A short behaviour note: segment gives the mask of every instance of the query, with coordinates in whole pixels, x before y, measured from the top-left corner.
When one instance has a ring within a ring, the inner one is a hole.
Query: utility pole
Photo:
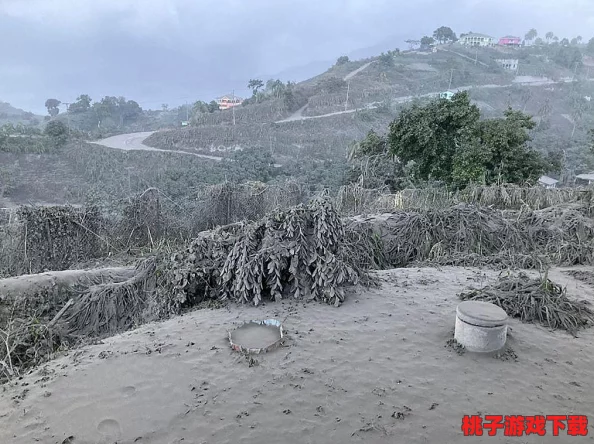
[[[449,83],[448,92],[451,88],[452,81],[453,79],[453,73],[454,69],[451,69],[451,74]]]
[[[475,61],[475,65],[477,64],[478,60],[478,46],[476,50]]]
[[[350,89],[350,79],[347,85],[347,92],[345,104],[345,111],[347,111],[348,105],[348,100]]]
[[[236,123],[235,116],[235,96],[234,91],[233,89],[232,96],[232,106],[233,122],[234,127]]]
[[[188,103],[186,100],[186,106],[185,104],[186,110],[186,123],[189,119],[189,112]]]

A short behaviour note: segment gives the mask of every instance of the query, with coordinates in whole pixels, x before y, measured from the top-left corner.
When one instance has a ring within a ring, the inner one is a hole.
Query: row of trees
[[[397,189],[410,184],[419,184],[431,182],[440,182],[456,188],[462,188],[471,183],[517,183],[535,182],[543,173],[558,171],[561,167],[560,154],[544,156],[529,147],[529,131],[536,126],[530,116],[519,111],[508,109],[503,118],[481,120],[479,108],[471,103],[467,91],[455,95],[452,100],[440,99],[424,105],[416,104],[404,110],[390,125],[387,136],[381,136],[372,131],[363,141],[357,144],[352,154],[354,159],[364,158],[366,167],[374,164],[377,168],[371,171],[372,175],[380,177],[382,181]]]
[[[128,123],[134,122],[143,114],[143,110],[138,103],[132,100],[128,100],[124,97],[107,96],[97,102],[93,103],[91,97],[86,94],[80,94],[74,103],[68,104],[67,112],[73,115],[86,115],[87,120],[92,121],[94,125],[100,126],[102,122],[108,119],[119,124],[120,127]],[[45,106],[50,117],[56,117],[60,112],[59,108],[63,103],[59,100],[54,98],[46,99]]]
[[[296,83],[289,81],[285,84],[280,79],[270,79],[265,83],[259,79],[250,79],[247,86],[252,91],[253,95],[252,97],[258,102],[270,97],[279,98],[288,90],[293,89]]]
[[[283,99],[287,105],[288,108],[292,108],[295,102],[294,92],[296,83],[289,81],[285,83],[278,79],[270,79],[265,83],[260,79],[250,79],[248,83],[247,87],[252,90],[252,97],[247,99],[243,103],[243,105],[249,105],[262,102],[273,99]]]
[[[412,49],[417,46],[421,45],[426,46],[430,46],[436,43],[443,44],[456,42],[458,39],[455,32],[449,27],[445,26],[441,26],[435,30],[431,36],[424,36],[419,40],[407,40],[406,43],[408,43]]]
[[[41,154],[42,153],[54,152],[64,146],[67,142],[69,138],[69,131],[66,125],[60,121],[55,120],[48,122],[43,131],[36,127],[30,126],[7,124],[0,127],[0,152],[9,152],[22,154],[29,153]]]
[[[559,39],[552,31],[548,31],[544,36],[544,39],[538,36],[538,32],[534,27],[525,34],[525,40],[531,42],[535,45],[540,46],[547,44],[558,44],[565,47],[571,46],[575,47],[581,45],[584,41],[583,37],[579,35],[570,39],[566,38]],[[594,37],[587,42],[586,47],[586,51],[594,56]]]
[[[424,36],[419,40],[410,40],[406,41],[412,46],[425,45],[434,45],[436,42],[441,44],[450,43],[457,41],[456,33],[450,28],[445,26],[441,26],[433,32],[433,36]],[[563,46],[577,46],[583,43],[583,37],[579,35],[571,39],[567,38],[560,39],[551,31],[545,33],[546,44],[557,43]],[[525,41],[529,41],[536,45],[545,45],[545,40],[538,37],[538,32],[534,27],[525,34]],[[587,48],[588,52],[594,54],[594,37],[588,43]]]

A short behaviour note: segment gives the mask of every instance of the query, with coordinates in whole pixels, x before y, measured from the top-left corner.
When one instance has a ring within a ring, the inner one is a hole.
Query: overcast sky
[[[9,102],[18,107],[41,113],[46,99],[52,97],[68,103],[84,92],[96,100],[106,95],[122,95],[138,101],[145,108],[159,108],[161,103],[177,104],[198,99],[209,100],[234,89],[243,94],[248,80],[253,77],[265,77],[281,73],[287,77],[282,80],[302,80],[302,76],[328,65],[311,62],[331,62],[341,55],[368,48],[357,54],[376,53],[396,47],[405,48],[403,40],[429,35],[440,25],[451,26],[457,34],[470,31],[487,33],[496,37],[507,34],[523,36],[530,27],[535,27],[542,36],[550,30],[561,38],[582,35],[585,41],[594,36],[594,0],[516,0],[505,2],[498,0],[212,0],[0,0],[0,100]],[[294,69],[309,65],[308,69]]]

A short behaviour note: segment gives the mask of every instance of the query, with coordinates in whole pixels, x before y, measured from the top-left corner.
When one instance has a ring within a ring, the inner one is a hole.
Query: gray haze
[[[394,0],[44,0],[0,0],[0,47],[3,61],[0,65],[0,100],[28,110],[44,113],[44,101],[51,96],[67,103],[83,92],[96,99],[106,95],[122,95],[136,100],[145,108],[159,108],[162,102],[174,105],[198,99],[209,100],[233,89],[243,95],[248,78],[280,76],[284,80],[302,80],[325,69],[340,55],[367,56],[398,47],[405,48],[404,40],[429,35],[440,25],[451,26],[457,34],[470,31],[486,33],[498,37],[506,34],[523,35],[534,26],[542,37],[549,30],[561,38],[582,35],[586,42],[594,35],[594,0],[527,0],[506,2],[491,0],[418,0],[414,2]]]

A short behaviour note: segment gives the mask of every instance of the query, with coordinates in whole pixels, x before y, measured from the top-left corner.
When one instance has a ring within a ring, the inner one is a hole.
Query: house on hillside
[[[503,69],[513,71],[517,71],[518,67],[519,61],[518,59],[496,59],[495,62],[499,64]]]
[[[484,34],[475,33],[471,33],[466,34],[462,34],[458,42],[459,43],[466,46],[482,46],[480,47],[495,46],[495,40],[494,38]]]
[[[555,179],[548,176],[542,176],[538,179],[538,184],[546,188],[556,188],[557,184],[559,181]]]
[[[577,181],[575,181],[579,184],[583,184],[581,183],[587,182],[588,185],[594,185],[594,171],[591,172],[586,174],[581,174],[576,176]]]
[[[232,94],[228,94],[217,98],[215,100],[218,105],[220,110],[230,109],[230,108],[241,105],[243,101],[243,99],[239,97]]]
[[[502,46],[511,47],[517,47],[521,46],[522,40],[520,37],[510,36],[500,37],[498,45]]]

